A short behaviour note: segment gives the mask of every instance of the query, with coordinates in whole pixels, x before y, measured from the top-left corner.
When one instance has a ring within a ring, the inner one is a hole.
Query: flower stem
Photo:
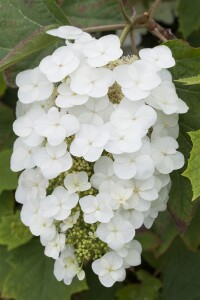
[[[160,2],[160,0],[155,0],[152,4],[148,12],[150,18],[151,17],[152,17],[156,9]]]
[[[120,41],[121,47],[123,45],[126,38],[128,34],[132,28],[133,25],[130,23],[131,24],[127,24],[124,29],[120,37]]]

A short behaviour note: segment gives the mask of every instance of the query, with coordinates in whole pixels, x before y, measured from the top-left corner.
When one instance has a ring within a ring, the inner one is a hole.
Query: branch
[[[149,18],[151,18],[154,14],[155,11],[157,7],[160,3],[160,0],[154,0],[154,1],[148,11]]]
[[[95,32],[99,32],[116,30],[124,29],[124,28],[126,25],[126,23],[122,23],[124,24],[115,24],[109,25],[95,26],[83,28],[82,30],[89,33]]]
[[[157,37],[163,42],[167,41],[168,40],[176,39],[175,35],[172,33],[170,29],[168,29],[164,28],[153,19],[150,19],[147,23],[147,28],[153,35]]]
[[[122,14],[124,18],[127,22],[127,23],[131,23],[131,20],[127,14],[124,7],[123,0],[119,0],[119,4]]]

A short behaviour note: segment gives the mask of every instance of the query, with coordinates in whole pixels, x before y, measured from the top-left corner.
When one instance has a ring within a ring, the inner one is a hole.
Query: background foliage
[[[200,194],[200,102],[200,48],[193,48],[200,46],[200,0],[187,1],[189,0],[171,1],[163,0],[155,15],[156,20],[166,28],[170,27],[179,39],[165,43],[170,47],[177,62],[176,66],[171,70],[179,96],[187,103],[190,109],[188,113],[180,117],[180,149],[189,161],[188,168],[179,172],[174,172],[172,176],[173,183],[167,212],[161,213],[152,229],[139,232],[138,237],[143,246],[143,262],[141,266],[129,271],[125,284],[116,284],[113,288],[107,289],[101,286],[88,267],[86,281],[81,282],[75,281],[69,287],[57,282],[52,273],[54,261],[44,256],[42,247],[37,239],[33,238],[25,226],[21,223],[19,215],[20,207],[14,201],[14,193],[17,183],[17,175],[11,172],[9,168],[9,163],[14,137],[12,130],[17,94],[14,81],[17,73],[22,70],[36,66],[42,57],[53,51],[59,44],[59,39],[44,34],[46,30],[64,24],[72,24],[82,27],[117,23],[124,22],[116,0],[36,0],[0,0],[0,139],[0,294],[2,299],[29,300],[66,300],[70,299],[79,300],[111,300],[115,299],[122,300],[200,300],[200,294],[199,286],[200,278],[200,209],[198,205],[198,198]],[[138,43],[142,36],[141,48],[156,45],[160,42],[144,30],[135,33]],[[131,0],[137,11],[144,12],[152,1],[145,0],[141,1]],[[188,40],[189,44],[180,39]],[[128,45],[126,51],[130,51]]]

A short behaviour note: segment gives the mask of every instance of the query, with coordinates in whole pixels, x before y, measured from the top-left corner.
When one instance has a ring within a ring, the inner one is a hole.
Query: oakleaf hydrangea
[[[43,59],[36,68],[24,71],[17,75],[16,83],[19,88],[16,115],[13,130],[18,137],[15,142],[11,159],[11,169],[15,172],[21,172],[16,193],[16,201],[22,204],[21,219],[24,224],[29,227],[32,234],[39,237],[44,248],[45,255],[55,260],[54,273],[57,280],[69,285],[76,275],[80,281],[85,277],[84,266],[92,262],[92,269],[104,286],[110,287],[117,281],[122,282],[126,276],[126,268],[139,265],[141,261],[142,246],[137,240],[137,232],[143,226],[150,228],[160,212],[166,209],[171,183],[169,174],[183,166],[185,157],[178,151],[177,137],[179,133],[178,118],[179,114],[186,113],[188,109],[187,105],[178,97],[170,72],[166,69],[175,66],[175,61],[169,48],[163,45],[148,49],[142,49],[137,56],[124,56],[117,36],[111,34],[97,39],[73,26],[63,26],[46,32],[64,40],[65,44]]]

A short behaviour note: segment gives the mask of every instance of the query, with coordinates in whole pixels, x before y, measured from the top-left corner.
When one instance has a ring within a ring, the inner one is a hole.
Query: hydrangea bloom
[[[92,269],[104,286],[110,287],[117,281],[124,281],[126,274],[124,269],[141,264],[142,245],[137,241],[137,230],[144,226],[150,228],[160,212],[166,209],[171,183],[169,173],[184,166],[184,157],[178,150],[177,138],[179,131],[178,114],[187,112],[188,107],[177,95],[170,72],[166,69],[176,64],[169,48],[163,45],[148,49],[142,49],[138,56],[123,57],[118,37],[110,35],[96,39],[74,26],[62,26],[47,33],[65,40],[65,45],[55,50],[53,54],[45,57],[36,69],[23,71],[17,77],[16,82],[19,88],[19,100],[16,110],[16,120],[12,127],[18,137],[14,145],[11,161],[11,170],[21,172],[16,193],[16,201],[22,204],[21,219],[24,224],[29,227],[33,235],[39,236],[46,255],[55,259],[54,272],[56,279],[69,285],[76,275],[80,281],[85,278],[84,267],[86,263],[92,262]]]

